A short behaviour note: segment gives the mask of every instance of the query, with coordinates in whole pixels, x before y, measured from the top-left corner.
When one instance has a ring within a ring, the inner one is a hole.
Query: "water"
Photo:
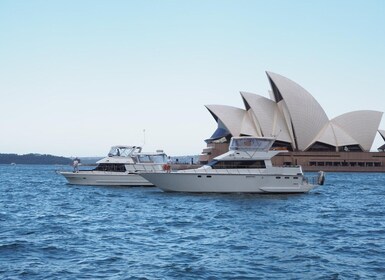
[[[54,166],[0,165],[0,279],[215,279],[383,279],[385,275],[385,174],[327,174],[327,184],[307,194],[293,195],[201,195],[164,193],[156,188],[138,188],[77,186],[67,185],[65,179],[55,173]]]

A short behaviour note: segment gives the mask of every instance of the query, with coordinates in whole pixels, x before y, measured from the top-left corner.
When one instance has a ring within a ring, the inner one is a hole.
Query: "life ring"
[[[169,164],[164,164],[162,167],[164,171],[168,171],[169,172],[171,168]]]

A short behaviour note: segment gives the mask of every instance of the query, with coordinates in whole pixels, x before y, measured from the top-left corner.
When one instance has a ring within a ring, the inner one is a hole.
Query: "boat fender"
[[[325,179],[325,173],[323,171],[319,171],[318,174],[318,179],[317,181],[318,185],[324,185]]]

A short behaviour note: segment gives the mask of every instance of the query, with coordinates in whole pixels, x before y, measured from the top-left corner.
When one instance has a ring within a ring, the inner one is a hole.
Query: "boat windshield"
[[[263,138],[245,137],[241,137],[239,138],[232,138],[230,143],[229,150],[234,150],[255,151],[268,151],[272,145],[274,141],[274,139],[270,138]]]
[[[159,164],[167,163],[167,158],[166,154],[140,154],[136,157],[138,158],[138,162],[143,163],[161,163]]]
[[[141,151],[141,147],[131,146],[112,146],[108,154],[109,157],[117,156],[124,157],[128,157],[132,155],[134,153],[140,153]]]

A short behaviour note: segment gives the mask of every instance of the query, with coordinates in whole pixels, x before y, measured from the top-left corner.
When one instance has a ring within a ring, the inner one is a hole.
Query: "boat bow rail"
[[[280,167],[273,167],[277,169],[277,172],[273,173],[268,172],[266,169],[241,169],[243,168],[237,169],[212,169],[206,168],[190,169],[171,172],[172,173],[176,173],[181,174],[185,173],[190,174],[203,174],[214,175],[218,174],[219,175],[228,174],[235,175],[233,174],[244,175],[256,175],[277,176],[302,176],[304,175],[300,172],[289,172],[291,173],[279,172],[280,171],[281,171]]]

